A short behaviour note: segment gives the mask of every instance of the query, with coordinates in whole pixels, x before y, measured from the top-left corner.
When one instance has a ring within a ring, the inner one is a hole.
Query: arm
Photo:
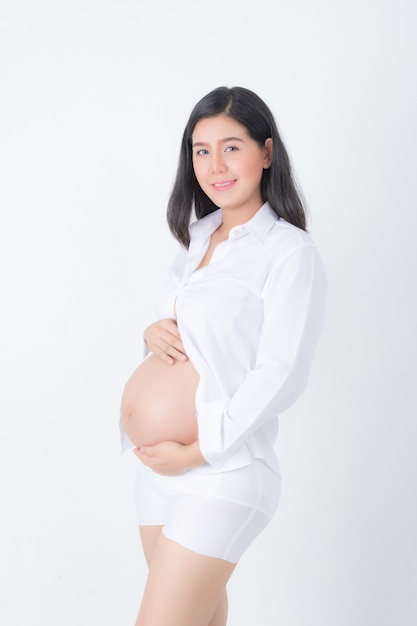
[[[263,324],[254,368],[248,372],[246,377],[233,396],[198,406],[199,438],[202,456],[212,465],[218,466],[238,449],[252,433],[290,406],[305,389],[314,352],[322,325],[323,319],[326,284],[322,263],[314,246],[308,245],[299,247],[274,267],[263,290],[264,312]]]

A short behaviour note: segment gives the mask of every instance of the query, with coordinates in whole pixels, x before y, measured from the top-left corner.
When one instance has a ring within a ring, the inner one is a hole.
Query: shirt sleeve
[[[321,260],[314,245],[301,245],[274,267],[269,276],[262,293],[264,309],[263,323],[254,368],[250,370],[232,397],[224,398],[198,406],[199,437],[201,452],[208,463],[214,466],[220,466],[239,448],[245,444],[253,433],[290,406],[305,389],[315,349],[323,323],[326,288],[326,280]]]

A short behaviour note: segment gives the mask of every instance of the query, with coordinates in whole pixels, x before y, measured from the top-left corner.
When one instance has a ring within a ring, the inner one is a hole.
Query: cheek
[[[252,163],[252,164],[248,165],[245,172],[245,176],[253,181],[259,181],[260,184],[263,172],[263,164],[259,163],[254,164]]]

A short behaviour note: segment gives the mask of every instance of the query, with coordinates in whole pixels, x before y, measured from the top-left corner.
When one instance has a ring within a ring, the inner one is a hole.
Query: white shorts
[[[140,462],[136,482],[136,504],[139,526],[162,525],[164,535],[182,545],[196,552],[236,563],[249,545],[270,521],[277,507],[280,495],[280,477],[276,474],[261,460],[255,460],[252,464],[235,470],[217,473],[204,473],[191,470],[183,474],[175,476],[162,476],[154,472]]]

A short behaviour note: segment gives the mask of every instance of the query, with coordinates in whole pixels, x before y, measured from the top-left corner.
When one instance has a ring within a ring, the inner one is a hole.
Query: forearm
[[[198,439],[192,443],[185,446],[184,447],[185,460],[186,464],[190,469],[195,468],[205,463],[205,459],[201,453],[200,448],[199,441]]]

